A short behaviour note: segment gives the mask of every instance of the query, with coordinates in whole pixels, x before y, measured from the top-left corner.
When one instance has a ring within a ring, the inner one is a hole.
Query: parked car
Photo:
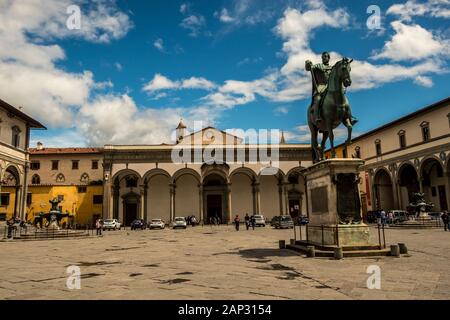
[[[164,229],[165,227],[165,222],[161,219],[152,219],[150,223],[149,224],[149,228],[152,229],[158,228],[159,229]]]
[[[135,219],[131,224],[131,230],[142,229],[140,230],[145,230],[146,228],[146,224],[144,220],[140,219]]]
[[[175,217],[175,218],[173,222],[173,229],[180,228],[186,229],[187,225],[186,221],[184,217]]]
[[[294,223],[291,217],[292,216],[285,215],[287,216],[278,216],[278,218],[274,221],[274,225],[273,225],[276,229],[279,228],[281,229],[286,228],[292,228],[294,227]]]
[[[408,212],[403,210],[390,210],[387,215],[388,216],[390,211],[391,212],[393,213],[393,223],[398,223],[406,221],[409,219],[408,216]]]
[[[274,216],[271,221],[270,224],[273,228],[274,227],[278,224],[278,220],[279,221],[281,216]]]
[[[103,223],[103,230],[120,230],[121,228],[121,223],[116,219],[105,219]]]
[[[261,226],[265,227],[266,224],[265,219],[263,215],[255,215],[253,216],[255,220],[255,226]]]
[[[302,215],[298,216],[295,220],[295,224],[298,225],[307,225],[309,222],[309,218],[305,215]]]

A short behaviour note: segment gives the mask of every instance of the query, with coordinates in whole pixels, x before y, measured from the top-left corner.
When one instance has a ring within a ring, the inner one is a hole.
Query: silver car
[[[161,219],[152,219],[150,223],[149,224],[149,228],[152,229],[158,228],[159,229],[164,229],[165,227],[165,222]]]
[[[265,227],[266,224],[265,219],[263,215],[254,215],[253,217],[255,221],[255,226],[261,226]]]
[[[121,228],[121,223],[116,219],[105,219],[103,223],[103,230],[120,230]]]
[[[187,224],[185,218],[183,217],[176,217],[173,222],[173,229],[180,228],[186,229],[187,228]]]

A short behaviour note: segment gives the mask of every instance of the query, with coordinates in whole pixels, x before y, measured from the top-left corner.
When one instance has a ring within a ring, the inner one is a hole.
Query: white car
[[[103,230],[120,230],[121,228],[121,223],[116,219],[105,219],[103,223]]]
[[[266,224],[265,219],[263,215],[255,215],[253,216],[255,220],[255,226],[261,226],[265,227]]]
[[[152,229],[158,228],[160,229],[164,229],[165,227],[165,222],[161,219],[152,219],[150,223],[149,224],[149,228]]]
[[[184,217],[176,217],[174,221],[173,222],[173,229],[180,228],[186,229],[187,225],[186,221]]]

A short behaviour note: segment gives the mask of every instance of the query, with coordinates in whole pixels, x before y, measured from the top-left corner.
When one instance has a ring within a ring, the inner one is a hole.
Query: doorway
[[[210,194],[212,195],[207,195],[206,199],[207,215],[207,222],[210,223],[212,222],[212,218],[217,217],[219,218],[219,222],[223,222],[223,218],[222,213],[223,213],[222,206],[222,195],[214,194]]]
[[[439,199],[440,205],[440,209],[441,211],[448,210],[447,203],[447,198],[445,190],[445,185],[439,185],[438,188]]]
[[[300,214],[300,201],[297,199],[290,199],[289,202],[289,212],[290,216],[294,219],[298,217]]]
[[[133,221],[137,218],[138,205],[137,202],[125,202],[124,205],[124,220],[125,226],[130,226]]]

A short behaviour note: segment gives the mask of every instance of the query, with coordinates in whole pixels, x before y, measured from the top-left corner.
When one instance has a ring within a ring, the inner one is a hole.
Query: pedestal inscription
[[[324,187],[318,187],[311,190],[312,208],[312,212],[313,214],[318,213],[323,213],[328,212],[328,199],[327,186],[322,186]]]

